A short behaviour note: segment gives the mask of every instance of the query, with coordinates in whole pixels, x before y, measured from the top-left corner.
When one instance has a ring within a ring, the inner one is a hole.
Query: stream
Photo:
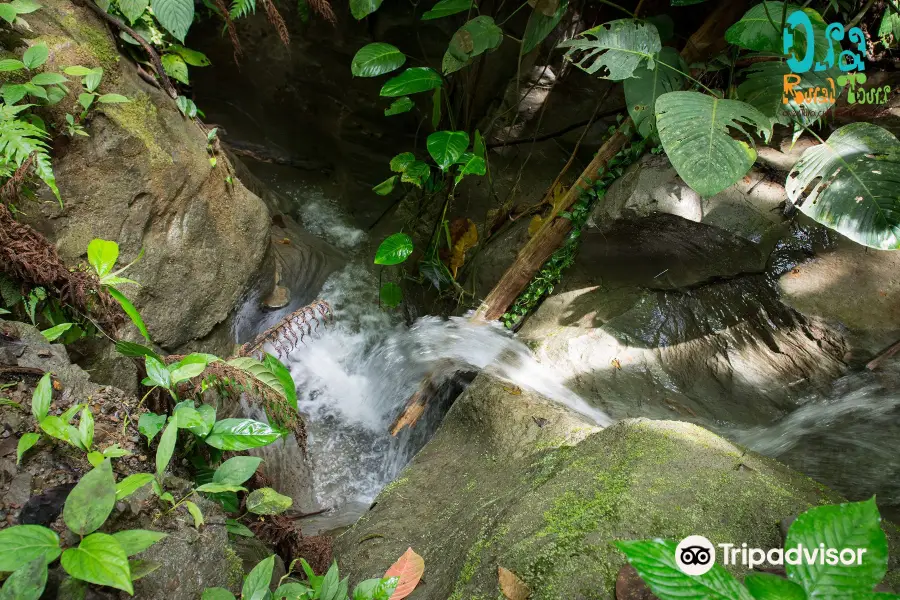
[[[476,372],[487,371],[520,387],[535,391],[578,412],[601,427],[612,423],[611,418],[568,389],[552,370],[536,361],[529,348],[498,324],[476,323],[464,317],[421,317],[407,327],[397,312],[382,310],[373,299],[379,280],[364,258],[365,234],[346,225],[337,208],[316,196],[300,209],[308,230],[355,255],[345,267],[331,275],[317,296],[331,305],[336,319],[283,358],[297,386],[300,409],[308,423],[309,474],[315,506],[328,511],[302,520],[304,531],[311,534],[348,526],[360,517],[383,487],[393,480],[437,428],[444,413]],[[850,373],[835,381],[830,392],[806,397],[796,411],[769,425],[747,429],[733,423],[695,421],[755,451],[776,458],[856,500],[878,494],[881,504],[900,503],[900,461],[887,440],[897,439],[900,373],[896,369],[878,373]],[[426,377],[440,390],[414,428],[404,428],[395,438],[388,433],[392,423]],[[257,327],[262,330],[281,314],[273,314]]]

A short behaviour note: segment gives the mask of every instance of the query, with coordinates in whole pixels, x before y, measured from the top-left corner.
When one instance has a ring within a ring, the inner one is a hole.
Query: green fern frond
[[[236,19],[247,16],[250,14],[254,14],[256,9],[256,0],[233,0],[229,13],[232,19]]]
[[[35,173],[47,184],[57,198],[61,202],[60,196],[52,169],[49,153],[50,147],[47,141],[50,137],[45,130],[19,117],[19,113],[31,105],[21,105],[11,106],[4,104],[0,104],[0,165],[14,169],[22,166],[29,157],[34,156],[33,164]],[[0,168],[0,172],[8,170]]]

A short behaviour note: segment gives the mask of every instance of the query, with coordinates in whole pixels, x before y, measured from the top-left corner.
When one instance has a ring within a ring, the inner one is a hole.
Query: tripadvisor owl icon
[[[697,535],[692,535],[683,539],[678,545],[676,549],[675,556],[676,563],[680,570],[686,574],[694,576],[702,575],[711,570],[715,563],[715,549],[713,545],[707,538]]]

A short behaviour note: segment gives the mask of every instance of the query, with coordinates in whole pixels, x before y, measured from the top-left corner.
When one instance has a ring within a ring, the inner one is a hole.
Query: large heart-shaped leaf
[[[269,591],[274,566],[275,556],[274,554],[259,562],[250,572],[244,581],[242,588],[242,599],[263,598]]]
[[[624,81],[623,88],[628,112],[635,124],[639,133],[646,138],[656,131],[655,105],[658,98],[665,93],[681,90],[686,82],[685,78],[681,73],[687,70],[678,52],[670,47],[664,47],[658,54],[656,58],[656,68],[650,69],[644,65],[639,66],[634,72],[634,76]]]
[[[857,122],[842,127],[833,133],[824,143],[806,150],[787,178],[785,186],[789,200],[796,205],[803,201],[799,208],[813,219],[863,245],[885,250],[900,250],[900,143],[894,135],[882,128],[869,123]]]
[[[606,75],[601,72],[600,76],[615,81],[623,80],[633,76],[636,69],[642,62],[646,62],[649,68],[654,68],[654,57],[662,48],[658,33],[654,25],[634,19],[620,19],[603,24],[583,32],[576,38],[562,42],[559,47],[569,49],[565,56],[580,68],[591,74],[595,74],[603,68],[607,70]]]
[[[243,419],[231,418],[216,422],[205,442],[212,447],[222,450],[230,450],[235,451],[246,450],[267,445],[274,442],[281,437],[281,433],[275,430],[267,424],[249,419]]]
[[[358,20],[362,19],[374,12],[379,8],[383,0],[350,0],[350,9],[353,17]]]
[[[366,45],[357,52],[351,63],[351,71],[354,76],[365,77],[375,77],[395,70],[405,63],[406,57],[399,49],[391,44],[377,42]]]
[[[490,16],[482,15],[470,20],[457,30],[451,39],[442,64],[442,69],[445,74],[454,72],[464,67],[472,59],[483,53],[491,51],[499,47],[503,40],[503,33]]]
[[[213,482],[220,483],[227,483],[239,485],[248,480],[256,471],[262,459],[258,457],[246,456],[237,456],[229,459],[217,468],[213,476]]]
[[[618,541],[614,544],[625,554],[629,562],[638,572],[643,580],[659,598],[694,598],[708,600],[753,600],[748,592],[724,567],[717,563],[705,574],[694,576],[684,573],[677,565],[675,560],[677,545],[671,541],[657,539],[638,541]]]
[[[149,4],[149,0],[118,0],[118,5],[124,15],[132,25],[136,20],[142,16]]]
[[[385,265],[389,266],[399,264],[405,261],[413,253],[413,244],[412,240],[408,235],[401,233],[397,233],[388,237],[381,243],[376,251],[375,264]]]
[[[43,555],[47,564],[53,561],[60,555],[59,538],[55,532],[45,527],[34,525],[20,525],[0,530],[0,572],[10,572],[18,569],[27,563]]]
[[[100,533],[94,533],[84,538],[77,548],[69,548],[62,554],[61,563],[65,571],[71,576],[91,583],[113,587],[127,592],[133,595],[133,589],[127,555],[116,539],[111,535]]]
[[[428,11],[423,14],[421,20],[430,20],[440,18],[467,11],[472,7],[473,0],[440,0]]]
[[[771,121],[750,104],[734,100],[725,100],[692,91],[678,91],[664,94],[656,100],[656,114],[659,137],[670,160],[678,173],[685,182],[702,196],[709,197],[723,190],[736,182],[750,169],[756,158],[756,152],[745,126],[750,126],[757,135],[768,137]],[[746,137],[746,142],[731,138],[730,129]]]
[[[78,534],[84,536],[96,530],[105,522],[115,505],[116,497],[116,486],[111,464],[111,460],[107,458],[101,464],[84,475],[68,495],[64,504],[63,515],[64,520],[69,529]]]
[[[886,536],[881,527],[881,521],[874,497],[868,501],[815,507],[801,514],[791,525],[785,540],[785,549],[801,546],[810,549],[819,548],[822,543],[825,548],[844,549],[864,549],[861,564],[820,564],[817,560],[812,564],[805,563],[784,565],[790,580],[802,585],[809,598],[855,598],[864,596],[880,583],[887,571],[888,553]]]
[[[799,121],[807,125],[811,124],[827,112],[835,104],[828,99],[838,97],[843,88],[833,85],[840,73],[837,68],[821,72],[811,71],[802,75],[792,75],[791,71],[784,60],[769,60],[755,63],[742,72],[746,79],[737,88],[738,98],[754,106],[768,117],[783,125],[787,125],[794,121]],[[784,104],[786,76],[790,77],[789,82],[793,83],[791,96],[788,103]],[[812,102],[796,102],[796,94],[803,94],[804,98],[810,97]]]
[[[437,72],[430,68],[426,67],[413,67],[407,69],[399,75],[387,81],[380,91],[380,95],[384,97],[397,97],[436,89],[442,85],[442,78]]]
[[[194,16],[194,0],[151,0],[151,4],[154,15],[160,24],[179,41],[183,42],[193,20]]]
[[[830,43],[825,33],[826,23],[819,13],[812,9],[776,1],[767,1],[755,5],[749,9],[741,19],[727,30],[725,37],[728,42],[750,50],[783,54],[783,33],[781,28],[786,12],[788,17],[795,11],[801,10],[807,14],[814,31],[814,55],[817,60],[822,60],[826,55]],[[794,31],[794,43],[791,49],[795,55],[802,59],[806,52],[806,34],[802,28]]]
[[[250,493],[246,500],[246,509],[253,514],[266,515],[278,514],[290,508],[293,502],[291,498],[280,494],[271,488],[260,488]]]
[[[522,41],[521,54],[527,54],[539,45],[553,30],[558,24],[568,8],[568,0],[538,0],[528,20]]]
[[[426,145],[429,153],[443,172],[445,171],[452,165],[462,156],[469,144],[469,135],[464,131],[439,131],[429,135],[426,141]]]
[[[0,600],[38,600],[43,592],[48,578],[47,562],[43,556],[39,556],[22,566],[10,575],[3,584],[2,590],[0,590]]]

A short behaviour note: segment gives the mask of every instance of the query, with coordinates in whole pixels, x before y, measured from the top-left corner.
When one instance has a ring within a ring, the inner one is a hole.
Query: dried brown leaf
[[[399,582],[389,600],[402,600],[411,594],[420,580],[424,572],[424,559],[410,548],[386,571],[384,577],[399,577]]]
[[[511,571],[501,566],[498,569],[498,576],[500,589],[507,600],[525,600],[530,596],[531,592],[529,587]]]

